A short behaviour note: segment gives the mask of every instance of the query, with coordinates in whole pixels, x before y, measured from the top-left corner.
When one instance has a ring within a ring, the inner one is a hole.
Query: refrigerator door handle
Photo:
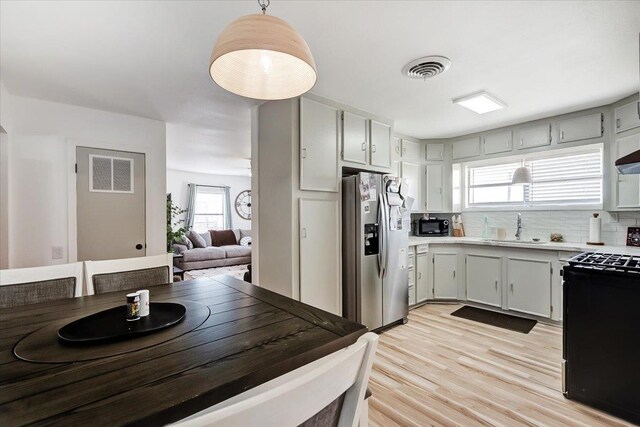
[[[379,277],[383,279],[386,275],[387,259],[387,230],[386,205],[382,191],[379,196],[378,212],[379,222],[379,251],[378,255],[379,259]]]

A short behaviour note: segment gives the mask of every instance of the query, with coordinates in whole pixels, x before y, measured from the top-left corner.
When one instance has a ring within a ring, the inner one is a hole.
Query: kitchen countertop
[[[409,246],[428,244],[455,244],[476,245],[492,247],[510,247],[528,249],[551,250],[557,251],[580,252],[589,251],[622,254],[640,254],[640,248],[636,248],[624,246],[605,245],[601,246],[588,245],[584,243],[560,242],[526,243],[522,242],[489,240],[475,237],[423,237],[409,235]]]

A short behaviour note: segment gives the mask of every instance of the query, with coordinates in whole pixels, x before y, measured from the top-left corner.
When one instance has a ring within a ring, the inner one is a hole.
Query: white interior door
[[[78,261],[114,259],[146,256],[145,199],[145,154],[79,147],[76,152],[77,172],[76,180],[77,200],[77,227]]]

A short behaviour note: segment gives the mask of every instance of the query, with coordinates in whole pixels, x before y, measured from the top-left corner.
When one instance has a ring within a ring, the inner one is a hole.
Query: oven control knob
[[[447,226],[449,225],[449,221],[448,220],[444,220],[443,223],[446,227]]]

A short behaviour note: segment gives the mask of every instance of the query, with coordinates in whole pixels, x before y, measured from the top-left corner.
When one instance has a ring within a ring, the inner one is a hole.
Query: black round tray
[[[129,339],[138,336],[155,332],[179,323],[185,317],[186,309],[183,305],[178,303],[158,302],[150,304],[150,314],[135,321],[127,321],[126,317],[127,311],[126,305],[116,307],[102,311],[72,322],[58,330],[58,336],[64,343],[86,344]]]

